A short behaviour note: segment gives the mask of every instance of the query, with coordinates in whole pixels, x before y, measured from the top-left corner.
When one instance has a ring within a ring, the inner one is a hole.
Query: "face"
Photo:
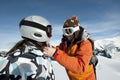
[[[69,35],[71,36],[66,36],[66,37],[70,42],[74,37],[74,35]]]

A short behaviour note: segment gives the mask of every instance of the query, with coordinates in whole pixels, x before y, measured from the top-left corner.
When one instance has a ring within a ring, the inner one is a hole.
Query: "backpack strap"
[[[90,60],[90,63],[88,64],[93,65],[95,75],[96,79],[97,80],[96,69],[96,67],[98,63],[98,59],[94,51],[94,41],[92,39],[88,38],[89,42],[90,41],[92,45],[93,54]]]

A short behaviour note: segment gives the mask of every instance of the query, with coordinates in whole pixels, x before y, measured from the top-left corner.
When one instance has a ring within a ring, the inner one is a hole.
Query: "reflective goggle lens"
[[[73,33],[72,29],[68,28],[70,29],[64,29],[64,33],[69,35]]]
[[[73,27],[63,28],[63,33],[65,36],[69,36],[73,34],[75,32],[79,30],[79,26],[75,27]]]

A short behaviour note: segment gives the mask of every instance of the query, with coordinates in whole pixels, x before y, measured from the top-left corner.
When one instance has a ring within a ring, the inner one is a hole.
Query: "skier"
[[[92,44],[90,40],[89,39],[89,35],[86,31],[81,25],[80,27],[80,23],[77,17],[75,16],[71,16],[73,17],[68,18],[65,22],[63,26],[63,37],[61,41],[60,45],[55,48],[56,47],[45,47],[44,50],[44,55],[52,57],[54,57],[56,61],[57,61],[64,67],[65,67],[67,73],[70,80],[96,80],[95,77],[94,69],[93,65],[90,64],[90,61],[93,54],[92,51]]]
[[[16,43],[16,44],[13,48],[8,51],[5,57],[0,59],[0,80],[55,80],[55,78],[51,62],[51,59],[49,57],[45,57],[43,54],[43,49],[45,46],[49,46],[49,42],[51,35],[52,37],[52,31],[51,33],[52,28],[49,22],[44,18],[40,16],[34,15],[26,17],[20,21],[20,27],[19,27],[21,35],[23,39]]]

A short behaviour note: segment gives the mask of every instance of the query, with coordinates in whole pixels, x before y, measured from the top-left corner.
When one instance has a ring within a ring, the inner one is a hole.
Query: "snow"
[[[56,80],[69,80],[65,70],[63,66],[62,66],[58,63],[56,61],[52,61],[54,71]]]
[[[120,36],[116,36],[118,37],[110,38],[109,38],[98,40],[95,41],[95,47],[99,49],[101,49],[102,46],[103,48],[113,45],[111,46],[115,47],[113,46],[118,47],[120,48]]]
[[[96,68],[97,80],[120,80],[120,61],[116,59],[111,59],[100,56],[98,56],[99,63],[98,64]],[[65,70],[64,67],[63,67],[60,65],[55,61],[52,62],[54,71],[56,78],[56,80],[69,80]]]
[[[100,56],[98,56],[99,62],[96,68],[97,72],[96,70],[97,74],[97,80],[119,80],[120,78],[120,61],[116,59],[111,59]]]
[[[118,37],[116,37],[108,39],[104,39],[95,41],[95,47],[97,47],[99,49],[105,49],[107,50],[110,55],[111,53],[112,58],[108,58],[98,55],[98,60],[99,60],[98,64],[96,68],[97,78],[97,80],[120,80],[120,40],[120,36]],[[65,70],[63,66],[62,66],[58,63],[56,61],[52,61],[54,71],[56,79],[57,80],[69,80]],[[6,49],[3,50],[2,48],[0,51],[6,51]],[[118,46],[119,50],[116,50],[116,46],[117,48]]]

